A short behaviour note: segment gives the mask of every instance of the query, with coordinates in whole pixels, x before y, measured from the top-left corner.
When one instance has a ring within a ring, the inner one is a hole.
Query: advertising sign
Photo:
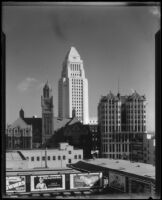
[[[143,193],[147,194],[151,193],[151,185],[148,183],[143,182],[136,180],[132,179],[131,182],[131,193]]]
[[[123,192],[127,191],[126,190],[125,183],[125,176],[112,172],[109,172],[109,186],[113,188],[117,189]]]
[[[26,185],[25,176],[7,176],[6,179],[6,190],[7,194],[9,192],[26,192]]]
[[[72,189],[89,188],[94,188],[101,187],[102,185],[102,173],[86,173],[84,174],[70,174],[70,188]]]
[[[31,176],[31,191],[39,191],[56,190],[65,189],[65,175],[44,175],[42,176]]]

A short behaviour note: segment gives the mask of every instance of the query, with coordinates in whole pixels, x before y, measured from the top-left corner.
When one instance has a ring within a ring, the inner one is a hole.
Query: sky
[[[147,131],[155,131],[155,34],[159,29],[160,20],[158,8],[153,6],[131,6],[89,5],[72,5],[54,4],[46,5],[42,4],[34,5],[11,5],[3,5],[2,10],[2,29],[6,36],[6,123],[13,123],[19,116],[19,109],[24,108],[26,118],[34,116],[41,117],[41,98],[43,85],[48,80],[52,88],[53,99],[54,103],[54,116],[58,116],[58,82],[61,76],[62,68],[62,64],[66,54],[72,45],[75,47],[79,53],[84,64],[85,75],[88,80],[89,98],[89,112],[90,118],[97,117],[97,106],[102,95],[107,95],[110,90],[116,95],[118,91],[118,79],[119,81],[119,88],[121,95],[130,95],[135,90],[141,95],[145,95],[147,100]]]

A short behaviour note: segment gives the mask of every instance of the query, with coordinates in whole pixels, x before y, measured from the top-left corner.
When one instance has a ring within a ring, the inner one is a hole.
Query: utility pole
[[[47,148],[46,135],[45,136],[45,168],[47,168]]]

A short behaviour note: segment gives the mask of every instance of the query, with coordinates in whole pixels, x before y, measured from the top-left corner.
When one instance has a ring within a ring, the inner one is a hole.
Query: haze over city
[[[65,6],[53,5],[51,6],[4,6],[2,10],[3,17],[2,22],[3,30],[6,35],[6,123],[11,123],[17,119],[19,110],[23,108],[26,116],[32,116],[34,115],[41,116],[41,98],[43,85],[48,80],[52,88],[54,104],[54,115],[58,116],[58,81],[61,76],[63,61],[68,50],[73,46],[77,49],[84,63],[85,75],[88,80],[89,92],[89,113],[90,117],[97,117],[97,108],[101,95],[107,95],[110,90],[116,95],[118,91],[118,80],[119,82],[119,90],[122,95],[130,95],[134,89],[141,95],[145,95],[147,100],[147,131],[154,131],[155,127],[155,41],[154,36],[159,28],[159,21],[158,12],[151,6],[136,7],[120,6]]]

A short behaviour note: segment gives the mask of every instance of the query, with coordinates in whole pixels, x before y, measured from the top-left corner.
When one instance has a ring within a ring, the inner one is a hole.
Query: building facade
[[[143,151],[144,155],[143,160],[144,158],[144,163],[146,163],[151,164],[155,166],[155,137],[153,135],[149,134],[145,134],[144,136],[144,140]]]
[[[6,148],[9,149],[26,149],[37,148],[41,147],[42,143],[42,118],[32,117],[29,118],[24,116],[24,111],[22,108],[19,112],[19,118],[14,122],[10,125],[7,126],[6,131]]]
[[[53,123],[54,125],[53,118],[53,101],[52,90],[49,85],[47,81],[43,89],[43,96],[41,96],[41,100],[42,114],[42,144],[45,144],[46,142],[51,136],[54,132],[54,128]]]
[[[68,164],[77,162],[83,159],[83,150],[81,149],[73,149],[75,148],[67,143],[60,143],[59,146],[59,148],[51,149],[46,149],[48,150],[43,149],[25,150],[21,150],[22,155],[28,160],[28,168],[39,168],[43,167],[54,168],[62,169],[60,168],[66,168],[67,163]]]
[[[91,144],[92,145],[88,147],[91,149],[91,153],[92,157],[99,157],[100,155],[101,139],[101,137],[99,129],[98,124],[90,124],[86,125],[89,130]]]
[[[58,90],[58,114],[60,118],[71,118],[73,109],[75,109],[76,113],[76,116],[82,123],[87,124],[89,120],[89,116],[88,95],[88,81],[85,77],[85,73],[83,65],[83,61],[80,56],[76,49],[73,47],[71,47],[64,60],[63,65],[62,73],[61,77],[59,81]]]
[[[12,125],[8,125],[6,129],[6,149],[31,149],[32,147],[32,126],[26,123],[20,118],[16,120]]]
[[[87,125],[82,124],[77,118],[78,117],[73,116],[73,118],[68,118],[70,119],[65,118],[61,119],[55,119],[55,128],[59,127],[57,128],[59,129],[55,129],[55,132],[51,138],[47,141],[47,145],[49,148],[53,148],[62,142],[68,142],[68,143],[76,148],[83,149],[83,157],[86,158],[90,158],[91,156],[91,150],[92,146],[91,135],[89,130],[89,126],[88,128]]]
[[[146,100],[144,96],[140,96],[136,91],[130,96],[120,96],[119,92],[116,96],[115,96],[110,90],[110,93],[106,96],[101,97],[101,99],[98,105],[98,119],[99,127],[101,134],[101,156],[103,157],[119,159],[130,159],[138,161],[143,161],[143,135],[146,131]]]
[[[103,158],[98,158],[94,159],[84,160],[74,164],[68,165],[74,169],[75,169],[79,170],[83,172],[91,173],[99,171],[103,173],[103,181],[105,189],[110,192],[121,195],[123,193],[128,194],[130,195],[130,199],[136,199],[137,197],[142,199],[146,199],[151,197],[155,198],[155,166],[149,164],[136,162],[132,162],[124,160],[118,160]],[[125,196],[126,200],[129,196]],[[122,196],[118,197],[119,198]]]

